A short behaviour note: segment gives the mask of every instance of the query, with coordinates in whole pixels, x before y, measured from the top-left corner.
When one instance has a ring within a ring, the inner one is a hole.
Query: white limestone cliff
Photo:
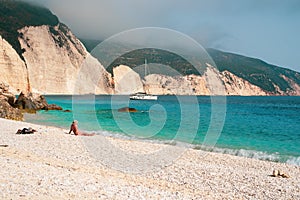
[[[129,94],[139,92],[144,92],[144,89],[142,81],[140,77],[137,73],[127,66],[123,65],[121,65],[119,66],[114,68],[113,70],[115,89],[115,94]]]
[[[228,71],[223,71],[220,75],[223,82],[225,86],[227,95],[231,95],[250,96],[264,96],[269,94],[263,90],[259,87],[254,85],[247,81],[233,74]]]
[[[14,93],[15,94],[19,93],[21,91],[26,91],[30,89],[29,86],[27,72],[26,66],[17,53],[9,43],[4,39],[0,36],[0,67],[1,71],[0,76],[0,82],[2,82],[9,85],[10,87],[10,91]]]
[[[146,76],[144,80],[141,79],[139,75],[130,68],[126,66],[122,65],[113,69],[115,84],[115,94],[128,94],[140,91],[144,91],[149,94],[166,95],[174,95],[178,94],[183,95],[249,95],[269,95],[267,93],[257,86],[254,85],[243,79],[238,77],[231,73],[227,71],[221,73],[212,67],[208,65],[206,70],[202,76],[195,75],[179,76],[170,76],[158,74],[151,74]]]
[[[208,67],[205,72],[203,76],[193,75],[181,76],[177,76],[173,77],[164,75],[152,74],[145,77],[145,84],[144,86],[146,91],[152,94],[167,95],[174,95],[178,94],[183,95],[225,95],[225,89],[223,85],[222,80],[220,79],[218,71],[213,70],[212,68]]]
[[[178,94],[185,95],[208,95],[211,93],[210,92],[206,86],[205,80],[203,77],[194,75],[182,76],[175,76],[175,77],[163,75],[153,74],[151,74],[145,77],[145,83],[144,87],[146,92],[151,94],[166,95],[174,95]]]
[[[59,24],[53,28],[45,25],[35,27],[31,26],[22,28],[19,32],[21,36],[19,39],[21,46],[25,51],[23,54],[27,67],[30,85],[33,91],[36,92],[50,94],[80,94],[95,93],[108,94],[112,92],[112,90],[109,84],[110,76],[105,70],[98,60],[91,57],[82,44],[69,30],[66,26]],[[97,75],[97,80],[93,77]]]
[[[284,75],[281,75],[282,78],[288,82],[291,87],[291,88],[288,92],[287,91],[288,95],[300,96],[300,85],[298,84],[294,81],[290,79]]]

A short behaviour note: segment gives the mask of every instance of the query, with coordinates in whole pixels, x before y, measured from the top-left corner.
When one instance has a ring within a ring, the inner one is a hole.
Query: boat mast
[[[144,68],[145,72],[144,78],[147,74],[147,59],[145,59],[145,70]]]

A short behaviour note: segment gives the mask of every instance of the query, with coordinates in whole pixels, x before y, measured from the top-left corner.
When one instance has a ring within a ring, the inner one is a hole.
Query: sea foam
[[[293,157],[289,159],[286,161],[286,163],[300,166],[300,157]]]

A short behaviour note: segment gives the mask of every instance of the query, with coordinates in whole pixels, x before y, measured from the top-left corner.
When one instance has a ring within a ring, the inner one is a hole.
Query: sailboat
[[[130,99],[133,100],[157,100],[158,97],[155,95],[148,94],[144,92],[137,92],[139,93],[132,94],[130,95]]]
[[[148,94],[144,92],[137,92],[139,93],[132,94],[130,95],[130,99],[133,100],[157,100],[158,97],[155,95]],[[147,74],[147,61],[145,58],[145,77]]]

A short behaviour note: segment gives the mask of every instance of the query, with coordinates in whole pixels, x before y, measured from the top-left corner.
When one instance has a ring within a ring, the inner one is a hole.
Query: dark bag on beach
[[[20,129],[19,128],[16,134],[32,134],[37,131],[31,128],[23,128],[22,130]]]

